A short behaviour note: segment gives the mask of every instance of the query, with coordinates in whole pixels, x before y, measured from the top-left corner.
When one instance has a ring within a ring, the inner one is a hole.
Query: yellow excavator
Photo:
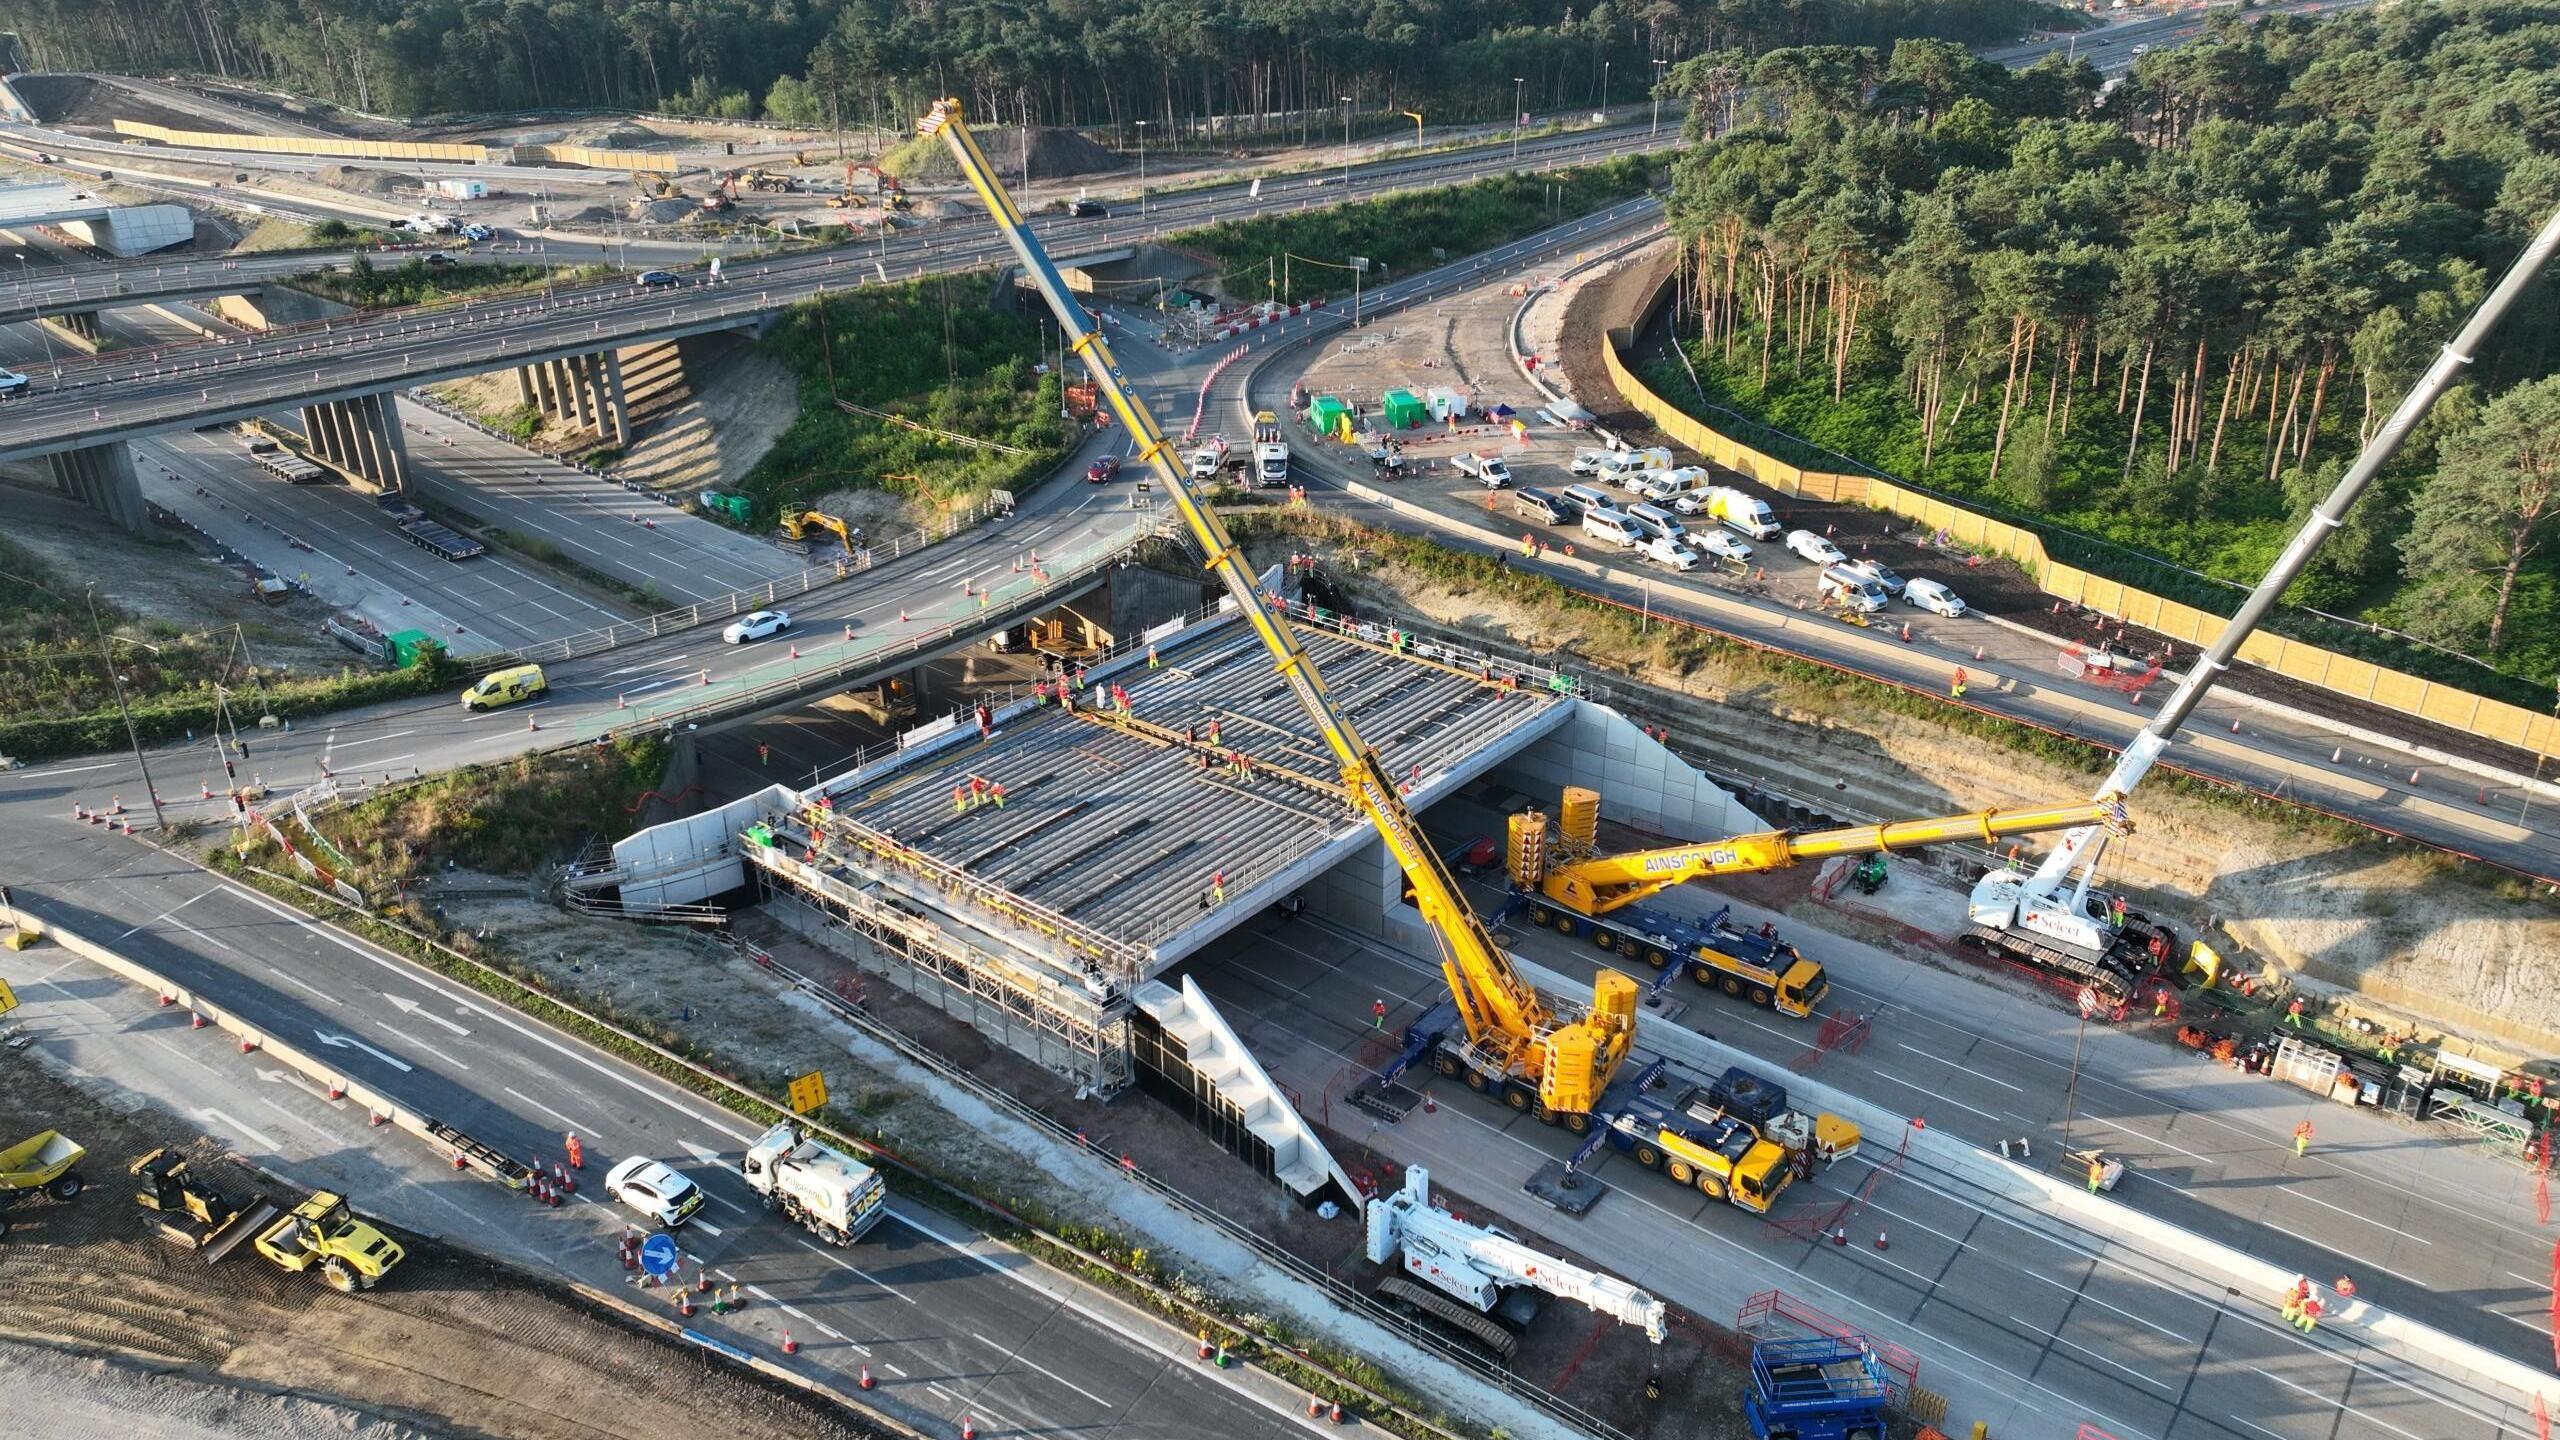
[[[1422,1054],[1475,1089],[1499,1092],[1509,1106],[1580,1131],[1590,1128],[1592,1107],[1626,1059],[1641,987],[1625,973],[1603,969],[1587,1005],[1545,995],[1527,983],[1466,903],[1450,869],[1426,839],[1377,757],[1337,709],[1313,663],[1285,619],[1268,606],[1240,550],[1214,511],[1194,492],[1170,443],[1144,406],[1121,384],[1117,363],[1076,302],[965,124],[959,100],[938,101],[918,124],[919,136],[941,138],[1056,317],[1068,347],[1083,359],[1099,392],[1125,427],[1138,460],[1151,467],[1206,559],[1269,652],[1286,683],[1339,765],[1344,790],[1401,867],[1422,916],[1437,938],[1451,997],[1407,1033],[1408,1056],[1396,1069]]]
[[[1568,787],[1562,792],[1561,824],[1552,830],[1544,813],[1530,809],[1510,816],[1506,852],[1514,912],[1567,936],[1586,936],[1597,946],[1662,971],[1677,963],[1698,983],[1793,1017],[1809,1017],[1828,992],[1824,970],[1769,930],[1747,931],[1731,923],[1729,905],[1702,922],[1639,903],[1692,879],[1785,868],[1806,860],[1885,854],[1931,844],[1968,840],[1987,844],[2000,838],[2100,824],[2119,834],[2131,829],[2122,804],[2112,799],[2014,811],[1989,809],[1936,818],[1846,827],[1808,833],[1775,831],[1611,855],[1595,854],[1599,795],[1585,787]]]
[[[833,533],[838,538],[847,557],[855,554],[859,547],[860,528],[837,516],[810,509],[795,507],[783,511],[779,526],[787,538],[796,542],[805,542],[815,530]]]

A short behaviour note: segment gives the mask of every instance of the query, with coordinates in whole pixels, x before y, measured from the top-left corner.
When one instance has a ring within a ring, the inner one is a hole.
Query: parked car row
[[[1552,490],[1532,487],[1515,491],[1512,513],[1547,526],[1577,527],[1585,538],[1629,552],[1681,572],[1714,560],[1738,568],[1751,563],[1757,551],[1743,538],[1780,541],[1787,551],[1817,568],[1817,586],[1825,601],[1872,614],[1896,599],[1949,619],[1967,613],[1964,601],[1950,588],[1936,581],[1907,581],[1878,559],[1849,557],[1832,539],[1808,529],[1784,529],[1770,504],[1738,488],[1713,484],[1711,472],[1704,466],[1675,466],[1666,447],[1630,450],[1577,449],[1568,470],[1591,481]],[[1485,470],[1489,456],[1459,456],[1456,466],[1494,489],[1509,481],[1507,469],[1494,481]],[[1714,522],[1694,532],[1682,523],[1683,516]]]

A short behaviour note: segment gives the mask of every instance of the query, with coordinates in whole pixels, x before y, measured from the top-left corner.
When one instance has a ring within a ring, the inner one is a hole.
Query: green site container
[[[424,630],[412,628],[386,636],[384,643],[387,661],[395,668],[406,668],[418,662],[422,655],[431,649],[441,648],[441,643]]]
[[[1385,422],[1390,428],[1402,429],[1419,427],[1431,418],[1429,407],[1425,401],[1408,390],[1396,389],[1386,392],[1382,399],[1382,409]]]
[[[750,522],[752,511],[752,503],[748,497],[707,490],[701,497],[700,503],[704,510],[743,524]]]
[[[1308,422],[1318,433],[1331,437],[1341,438],[1349,419],[1349,407],[1337,397],[1330,395],[1317,396],[1307,411]]]

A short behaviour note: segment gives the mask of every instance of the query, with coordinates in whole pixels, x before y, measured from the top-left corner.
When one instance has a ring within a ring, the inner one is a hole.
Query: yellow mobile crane
[[[919,136],[940,136],[1057,318],[1069,348],[1079,354],[1133,442],[1137,459],[1153,468],[1178,512],[1339,764],[1345,790],[1402,868],[1420,912],[1438,939],[1453,1001],[1435,1009],[1440,1032],[1462,1024],[1466,1043],[1444,1047],[1433,1034],[1423,1033],[1425,1049],[1463,1071],[1471,1087],[1500,1090],[1508,1104],[1586,1130],[1591,1108],[1626,1058],[1640,989],[1630,976],[1602,969],[1588,1009],[1553,1000],[1524,981],[1461,895],[1457,882],[1399,797],[1395,782],[1332,702],[1318,673],[1287,623],[1266,604],[1241,553],[1215,513],[1196,495],[1166,438],[1143,405],[1125,388],[1107,344],[1095,332],[964,123],[959,100],[939,100],[918,124]],[[1429,1015],[1407,1039],[1433,1025]]]
[[[1804,860],[1885,853],[1954,840],[1981,841],[2099,824],[2119,834],[2130,828],[2122,803],[2111,800],[2011,811],[1989,809],[1930,819],[1855,826],[1801,834],[1783,830],[1605,856],[1557,859],[1551,849],[1547,817],[1532,809],[1510,818],[1507,855],[1514,905],[1534,923],[1568,935],[1588,935],[1594,944],[1662,971],[1677,962],[1695,982],[1799,1018],[1810,1016],[1828,992],[1824,969],[1769,932],[1749,932],[1730,923],[1729,906],[1702,922],[1639,904],[1690,879],[1784,868]],[[1586,852],[1593,847],[1599,796],[1582,786],[1563,791],[1564,849]]]

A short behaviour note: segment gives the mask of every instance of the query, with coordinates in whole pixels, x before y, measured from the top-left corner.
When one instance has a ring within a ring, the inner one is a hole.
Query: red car
[[[1122,464],[1121,457],[1114,455],[1105,455],[1095,461],[1088,467],[1085,477],[1089,483],[1098,484],[1108,481],[1118,473]]]

